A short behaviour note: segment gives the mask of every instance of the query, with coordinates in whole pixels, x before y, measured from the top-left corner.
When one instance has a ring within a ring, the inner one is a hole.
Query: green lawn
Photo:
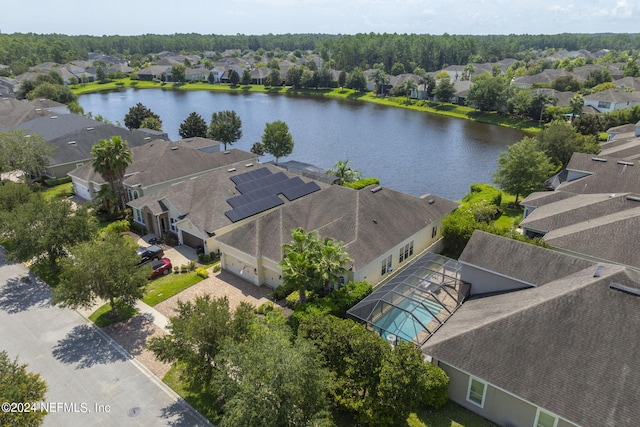
[[[43,196],[48,200],[59,198],[64,198],[69,197],[73,195],[73,185],[70,181],[69,183],[61,184],[54,187],[44,189],[42,192]]]
[[[114,317],[109,302],[100,307],[93,313],[88,318],[95,323],[98,327],[103,327],[126,320],[134,316],[138,312],[132,307],[125,307],[119,315]]]
[[[163,301],[177,294],[195,284],[199,282],[203,279],[194,272],[176,274],[172,273],[150,281],[145,287],[145,293],[142,299],[142,301],[151,306],[154,306]]]

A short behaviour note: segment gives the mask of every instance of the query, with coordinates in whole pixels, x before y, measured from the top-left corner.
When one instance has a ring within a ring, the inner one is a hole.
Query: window
[[[413,246],[414,242],[413,241],[409,243],[400,248],[399,253],[399,262],[403,262],[403,261],[408,259],[413,253]]]
[[[432,229],[432,238],[435,238],[437,234],[437,226],[434,226]]]
[[[139,198],[139,195],[137,190],[134,190],[133,193],[133,198],[134,200]]]
[[[610,109],[611,106],[611,102],[601,101],[599,101],[598,104],[598,108]]]
[[[133,197],[132,192],[130,188],[127,188],[127,195],[128,201],[132,201],[133,199]]]
[[[175,223],[176,223],[176,219],[172,217],[169,218],[170,222],[170,229],[172,232],[176,232],[176,228]]]
[[[559,419],[555,416],[540,409],[538,409],[536,414],[536,418],[534,423],[534,427],[556,427]]]
[[[387,273],[392,271],[392,255],[389,255],[389,256],[383,259],[381,265],[381,275],[383,275]]]
[[[134,208],[133,210],[134,214],[134,218],[136,222],[143,224],[144,224],[144,220],[143,218],[142,211],[139,209]]]
[[[470,377],[469,382],[469,386],[467,396],[467,400],[481,407],[485,406],[484,405],[484,401],[486,392],[487,384],[476,378]]]

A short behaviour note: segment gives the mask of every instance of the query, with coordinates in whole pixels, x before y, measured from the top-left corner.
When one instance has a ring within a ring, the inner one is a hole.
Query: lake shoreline
[[[126,78],[106,83],[97,82],[80,84],[71,86],[72,92],[77,95],[133,89],[157,89],[175,91],[202,91],[236,93],[255,93],[276,94],[294,96],[308,96],[366,102],[390,107],[408,109],[433,114],[441,115],[514,129],[529,133],[535,133],[541,130],[539,126],[527,121],[517,120],[513,118],[495,113],[483,113],[471,108],[454,104],[442,104],[437,102],[389,96],[381,97],[375,95],[370,92],[362,92],[345,88],[323,89],[297,89],[285,86],[273,87],[267,87],[263,85],[239,85],[233,86],[222,83],[209,83],[199,82],[179,84],[165,83],[154,81],[143,81]]]

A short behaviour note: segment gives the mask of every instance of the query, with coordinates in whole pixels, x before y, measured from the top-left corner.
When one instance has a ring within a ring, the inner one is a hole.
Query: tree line
[[[609,34],[505,35],[481,35],[377,34],[373,33],[349,35],[311,34],[223,35],[180,34],[166,35],[149,34],[133,36],[106,35],[102,36],[17,33],[13,34],[0,34],[0,64],[10,65],[20,63],[28,67],[44,62],[51,61],[59,64],[86,58],[89,52],[100,52],[129,59],[167,50],[175,52],[201,54],[206,51],[221,52],[228,49],[273,51],[279,49],[289,51],[316,51],[326,60],[334,60],[335,68],[350,71],[355,67],[367,68],[376,63],[383,63],[388,70],[396,63],[402,63],[408,71],[417,66],[431,72],[455,64],[465,64],[469,62],[495,62],[508,57],[526,59],[527,55],[535,55],[534,51],[549,49],[586,50],[593,52],[603,49],[622,51],[637,50],[640,46],[640,34]]]

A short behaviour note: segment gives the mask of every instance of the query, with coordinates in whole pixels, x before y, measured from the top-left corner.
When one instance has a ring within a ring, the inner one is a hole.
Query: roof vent
[[[613,282],[609,285],[610,289],[612,289],[617,290],[625,293],[637,296],[640,296],[640,289],[621,284],[619,283]]]
[[[431,198],[427,200],[428,204],[432,204],[435,203],[435,200]]]
[[[67,141],[68,145],[76,145],[76,141],[68,141],[68,143]]]
[[[640,197],[636,196],[629,195],[625,197],[627,198],[625,199],[632,201],[640,202]]]
[[[600,162],[607,162],[607,159],[604,158],[594,157],[590,160]]]
[[[86,129],[87,131],[91,131],[94,130],[94,127],[87,127]]]
[[[230,154],[230,151],[229,152],[228,150],[223,152],[226,156],[226,154]]]
[[[232,172],[236,171],[236,168],[231,168],[227,169],[228,172]]]
[[[148,137],[144,137],[144,140],[151,140],[151,137],[147,136]]]
[[[50,116],[51,119],[56,119],[59,117],[57,116]]]
[[[381,186],[377,186],[371,189],[372,194],[373,193],[376,193],[382,190],[382,187]]]
[[[174,151],[178,150],[179,147],[177,146],[173,146],[172,145],[171,150]]]
[[[618,162],[617,160],[617,164],[627,166],[633,166],[634,164],[635,163],[631,162],[619,160]]]
[[[247,167],[252,167],[253,165],[253,163],[248,163],[243,166]]]
[[[593,275],[593,277],[601,277],[601,276],[603,272],[605,267],[603,266],[598,266],[595,271]]]

